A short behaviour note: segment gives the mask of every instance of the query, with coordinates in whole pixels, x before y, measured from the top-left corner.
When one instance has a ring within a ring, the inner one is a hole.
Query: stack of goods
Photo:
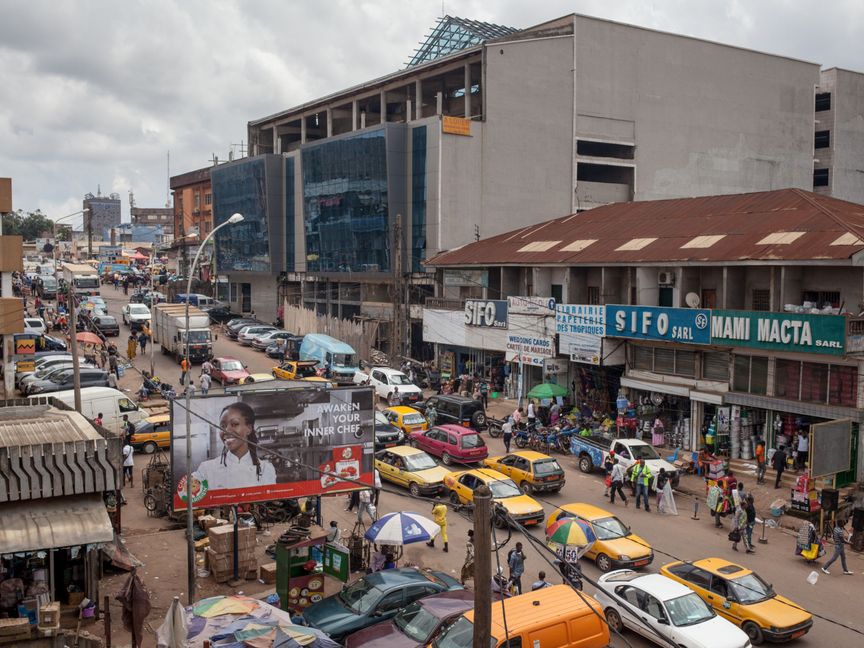
[[[209,546],[206,550],[208,567],[217,583],[223,583],[233,578],[234,572],[234,529],[232,525],[221,525],[208,528]],[[256,536],[255,528],[241,525],[238,529],[238,574],[240,578],[246,577],[249,572],[257,572],[257,560],[255,556]]]
[[[0,619],[0,645],[19,645],[30,640],[31,636],[31,627],[27,618],[22,618]]]
[[[290,526],[279,538],[278,542],[285,545],[291,545],[310,539],[312,518],[306,514],[302,514],[294,518]]]
[[[38,631],[40,636],[45,637],[53,636],[59,633],[60,627],[60,602],[50,602],[39,607],[38,616]]]

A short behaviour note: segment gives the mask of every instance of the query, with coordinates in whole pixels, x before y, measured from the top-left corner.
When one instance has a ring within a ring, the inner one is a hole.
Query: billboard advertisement
[[[605,333],[605,306],[599,305],[576,305],[558,304],[556,310],[556,328],[559,338],[559,353],[570,357],[571,361],[587,364],[600,365],[602,356],[602,338]]]
[[[508,326],[508,302],[504,300],[490,300],[466,299],[464,309],[464,323],[469,326],[506,329]]]
[[[625,338],[696,344],[711,344],[710,320],[711,311],[707,309],[697,309],[665,307],[616,305],[606,305],[605,331],[606,337],[621,337]]]
[[[234,394],[193,398],[191,402],[191,472],[186,465],[185,399],[178,399],[172,402],[171,458],[173,479],[173,505],[175,510],[186,509],[186,475],[192,473],[193,507],[204,508],[323,494],[356,489],[358,481],[368,486],[373,485],[374,419],[373,390],[364,386],[325,390],[311,387],[267,392],[244,391]],[[344,481],[338,475],[356,481]]]

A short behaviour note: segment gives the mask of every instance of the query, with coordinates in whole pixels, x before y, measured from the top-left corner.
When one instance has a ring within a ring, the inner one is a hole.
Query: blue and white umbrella
[[[364,535],[366,539],[376,544],[383,545],[396,546],[429,541],[437,535],[440,531],[438,524],[419,514],[411,512],[395,512],[383,516],[371,525]]]

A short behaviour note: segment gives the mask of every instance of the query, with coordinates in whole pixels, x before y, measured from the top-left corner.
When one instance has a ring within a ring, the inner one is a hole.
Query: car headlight
[[[29,388],[29,393],[37,393],[42,391],[43,387],[36,385],[38,386],[33,386]]]
[[[631,560],[630,556],[622,554],[619,558],[621,559],[619,560],[627,561]]]

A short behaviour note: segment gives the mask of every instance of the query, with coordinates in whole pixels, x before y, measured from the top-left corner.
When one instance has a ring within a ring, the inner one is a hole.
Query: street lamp
[[[241,213],[234,213],[227,221],[214,228],[204,239],[196,252],[187,280],[187,285],[185,307],[185,331],[184,358],[187,368],[185,375],[186,383],[185,405],[186,415],[185,428],[186,452],[186,471],[187,537],[188,601],[190,606],[194,603],[195,581],[195,558],[193,529],[194,517],[193,512],[192,489],[191,414],[191,391],[189,387],[191,376],[190,367],[190,337],[189,333],[190,321],[190,303],[191,283],[201,252],[215,233],[224,227],[238,223],[245,219]]]
[[[57,219],[53,220],[52,231],[52,235],[54,242],[53,256],[55,271],[56,273],[57,259],[57,234],[56,227],[59,222],[75,216],[85,214],[90,212],[90,208],[85,208]],[[70,238],[70,245],[71,243],[71,236]]]

